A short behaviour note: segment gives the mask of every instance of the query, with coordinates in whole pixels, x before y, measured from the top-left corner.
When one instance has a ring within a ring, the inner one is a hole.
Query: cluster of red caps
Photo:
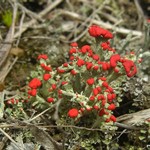
[[[18,102],[26,103],[29,101],[27,100],[21,100],[13,98],[7,100],[7,104],[11,104],[12,105],[20,103]]]
[[[91,87],[91,93],[89,97],[87,102],[79,102],[81,107],[82,108],[73,108],[68,111],[68,116],[72,118],[76,118],[81,115],[83,115],[85,111],[96,111],[100,117],[105,116],[105,122],[116,121],[116,119],[112,112],[116,107],[115,103],[116,95],[113,89],[109,84],[106,76],[99,76],[103,72],[107,72],[109,75],[109,71],[114,70],[115,74],[122,75],[118,69],[118,63],[121,64],[124,69],[124,73],[129,77],[131,77],[135,75],[137,71],[136,67],[133,61],[126,58],[121,57],[120,55],[116,53],[115,49],[111,48],[109,40],[113,38],[113,36],[111,32],[100,27],[96,25],[92,25],[89,29],[89,33],[92,37],[104,39],[100,44],[100,48],[104,51],[111,51],[112,55],[109,60],[105,61],[100,59],[102,58],[97,54],[92,49],[90,45],[85,45],[79,48],[77,42],[71,43],[71,48],[69,51],[70,61],[65,63],[61,66],[57,68],[57,74],[62,75],[66,73],[70,73],[70,77],[75,78],[77,74],[80,74],[81,76],[86,73],[90,75],[88,79],[85,79],[83,75],[82,81],[87,87]],[[52,73],[51,75],[52,68],[44,63],[39,64],[45,71],[43,77],[43,81],[37,78],[32,79],[29,84],[30,89],[27,93],[31,96],[36,96],[38,88],[41,87],[44,82],[52,78]],[[61,87],[68,84],[72,85],[72,80],[62,81],[60,79],[54,84],[52,84],[49,90],[51,92],[57,89],[58,97],[61,98],[63,93],[60,88],[58,90],[57,85],[61,85]],[[47,55],[42,54],[38,56],[38,60],[46,60],[48,59]],[[54,97],[48,97],[47,100],[48,103],[54,102]],[[76,93],[76,91],[73,92]]]
[[[116,120],[115,116],[113,114],[112,116],[112,111],[115,110],[116,106],[114,102],[116,97],[116,93],[115,95],[113,88],[109,86],[109,85],[106,80],[107,80],[106,77],[101,77],[96,80],[94,78],[90,78],[86,80],[87,87],[88,86],[92,86],[91,95],[89,98],[89,102],[86,104],[91,103],[93,104],[87,105],[81,102],[82,103],[80,103],[82,107],[79,110],[75,108],[69,110],[68,115],[68,116],[72,118],[76,118],[79,114],[80,112],[81,116],[85,111],[96,111],[100,117],[101,117],[105,115],[106,117],[105,122],[109,122],[111,121],[115,122]],[[96,86],[98,83],[98,79],[101,83],[101,86]]]
[[[43,83],[42,82],[39,78],[33,78],[29,83],[28,85],[30,89],[28,91],[29,97],[32,96],[36,96],[37,94],[38,88],[39,88],[41,87]],[[42,80],[47,81],[51,78],[52,74],[51,76],[52,69],[50,65],[46,65],[45,63],[41,63],[40,65],[41,67],[44,71],[43,78]],[[48,58],[48,56],[44,54],[40,54],[42,55],[39,55],[37,59],[39,60],[44,59],[42,60],[47,60]],[[50,102],[54,102],[54,98],[52,97],[48,97],[47,100],[47,102],[52,103]],[[56,88],[56,84],[52,84],[51,90],[50,88],[49,91],[55,90]]]
[[[76,66],[80,67],[85,66],[88,71],[96,71],[99,73],[103,71],[108,71],[113,69],[116,74],[120,75],[122,74],[119,74],[118,66],[117,68],[118,63],[122,64],[122,65],[127,76],[130,77],[134,76],[137,72],[137,69],[133,61],[126,58],[121,57],[119,54],[116,54],[116,50],[112,48],[111,49],[110,43],[108,40],[113,38],[113,37],[112,33],[96,25],[92,25],[89,29],[89,33],[92,37],[99,38],[99,37],[104,39],[106,41],[100,43],[100,47],[105,51],[107,50],[113,52],[111,57],[110,57],[109,61],[101,61],[100,56],[94,53],[90,46],[89,45],[85,45],[80,49],[78,49],[78,45],[77,43],[73,43],[70,45],[74,48],[71,48],[69,52],[70,56],[70,60],[75,62]],[[116,96],[112,87],[110,87],[106,81],[106,77],[103,77],[97,78],[103,81],[101,85],[102,86],[96,86],[95,84],[97,81],[92,77],[85,82],[90,86],[91,86],[95,87],[91,90],[91,96],[89,97],[89,101],[93,101],[94,103],[93,107],[86,109],[90,110],[94,109],[99,111],[98,112],[99,116],[108,115],[109,117],[104,121],[108,122],[113,121],[115,123],[116,119],[114,115],[112,115],[111,111],[115,110],[116,106],[114,102],[113,101],[115,100]],[[82,108],[79,110],[75,108],[72,108],[68,113],[68,115],[72,118],[76,118],[81,111],[82,113],[84,109]],[[70,72],[74,75],[78,72],[77,68],[75,71],[75,69]],[[85,58],[84,54],[85,55],[87,56]],[[72,62],[69,64],[72,65]],[[101,94],[104,93],[105,91],[105,94]],[[65,69],[64,72],[66,71]]]

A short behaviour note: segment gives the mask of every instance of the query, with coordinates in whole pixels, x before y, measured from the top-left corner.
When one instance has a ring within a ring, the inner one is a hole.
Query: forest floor
[[[138,74],[132,79],[126,83],[128,90],[123,93],[121,107],[116,109],[115,113],[117,117],[118,129],[114,138],[112,139],[113,147],[108,146],[102,146],[101,149],[122,150],[150,149],[150,125],[141,125],[140,130],[133,126],[131,126],[131,122],[140,125],[141,122],[146,120],[150,122],[150,43],[150,0],[121,0],[117,1],[109,0],[40,0],[2,0],[0,3],[0,65],[0,150],[6,149],[9,150],[38,150],[42,149],[49,150],[57,149],[88,150],[92,150],[91,146],[87,147],[75,146],[70,141],[69,146],[63,143],[68,140],[61,140],[62,136],[62,129],[56,128],[49,128],[47,124],[55,125],[55,123],[46,120],[47,115],[44,111],[40,112],[34,108],[30,109],[26,107],[22,108],[25,114],[32,115],[25,118],[20,115],[20,111],[14,111],[13,106],[9,104],[9,100],[18,95],[25,89],[27,84],[29,81],[31,72],[36,68],[38,62],[36,58],[40,54],[47,54],[49,57],[51,66],[56,68],[68,60],[68,53],[71,42],[78,42],[79,46],[86,44],[90,44],[93,42],[87,31],[93,23],[111,31],[115,36],[113,45],[119,54],[125,54],[133,51],[137,56],[142,58],[142,62],[138,69]],[[93,150],[99,150],[98,145],[96,143]],[[30,122],[26,123],[27,118],[32,118]],[[40,126],[41,120],[44,121]],[[64,144],[63,147],[58,144]],[[31,129],[33,130],[31,135]]]

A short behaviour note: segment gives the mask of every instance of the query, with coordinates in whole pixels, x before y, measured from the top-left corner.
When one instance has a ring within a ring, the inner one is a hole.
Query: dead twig
[[[70,43],[76,41],[77,41],[85,35],[88,29],[88,28],[92,23],[92,18],[95,18],[96,14],[101,11],[104,6],[110,2],[110,0],[106,0],[98,7],[100,8],[96,8],[98,9],[94,10],[92,14],[84,20],[78,28],[81,28],[82,26],[86,26],[86,30],[85,28],[83,32],[80,33],[82,34],[79,34],[76,38],[71,41],[69,41]]]
[[[54,3],[49,4],[47,8],[46,8],[38,14],[39,18],[41,18],[51,11],[53,9],[59,5],[63,0],[57,0],[53,2]],[[32,20],[26,23],[25,22],[22,28],[21,32],[19,32],[15,33],[14,38],[18,38],[16,37],[21,36],[21,34],[27,30],[30,26],[34,25],[37,21],[36,19],[32,19]]]
[[[39,16],[25,7],[19,3],[17,1],[17,4],[23,11],[24,12],[30,17],[31,17],[41,22],[43,22],[45,20],[43,19]],[[13,0],[13,1],[14,1],[15,0]]]
[[[91,19],[91,22],[94,24],[96,24],[106,28],[107,29],[112,29],[119,33],[123,34],[127,34],[132,33],[132,35],[141,37],[142,36],[142,32],[140,31],[132,30],[119,27],[121,28],[117,27],[114,26],[114,25],[106,23],[102,21],[98,21],[94,19]],[[84,17],[74,12],[67,11],[65,10],[61,10],[61,15],[64,15],[70,17],[75,20],[82,21],[86,20],[85,19]]]
[[[34,120],[42,115],[54,107],[50,107],[46,109],[37,115],[32,118],[27,121],[30,122]]]
[[[139,130],[143,128],[135,127],[130,125],[122,124],[124,123],[115,122],[115,124],[117,127],[131,130]]]
[[[24,10],[20,20],[19,31],[20,35],[18,37],[16,44],[16,46],[18,46],[20,41],[21,36],[21,32],[24,20],[25,16]]]
[[[138,27],[140,30],[143,24],[144,18],[144,13],[140,5],[139,0],[134,0],[135,5],[137,10],[138,18]]]
[[[110,21],[115,24],[118,22],[118,19],[109,14],[105,12],[99,11],[99,14],[106,18],[109,22]],[[119,20],[119,22],[120,22],[120,21]]]

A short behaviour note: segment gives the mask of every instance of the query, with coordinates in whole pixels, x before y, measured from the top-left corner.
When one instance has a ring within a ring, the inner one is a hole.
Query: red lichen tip
[[[79,59],[78,58],[77,64],[79,67],[83,66],[85,62],[83,61],[85,60]]]
[[[92,62],[86,62],[86,66],[87,70],[90,70],[92,68],[93,64]]]
[[[108,88],[108,84],[105,80],[102,84],[102,86]]]
[[[101,43],[100,47],[101,46],[103,50],[106,50],[110,48],[110,44],[109,46],[108,42],[105,42]]]
[[[44,54],[40,54],[37,59],[39,60],[42,59],[46,59],[44,60],[48,59],[48,56]]]
[[[48,99],[47,97],[47,102],[50,103],[54,102],[54,98],[50,97]]]
[[[36,96],[37,92],[37,89],[32,89],[28,91],[28,94],[32,96]]]
[[[131,60],[126,60],[122,63],[123,65],[125,70],[128,77],[132,77],[133,76],[137,73],[137,69],[133,61]]]
[[[70,72],[72,75],[76,75],[78,73],[74,70],[70,70],[72,71]]]
[[[69,54],[72,54],[77,52],[78,51],[74,48],[72,48],[69,50]]]
[[[51,77],[51,75],[49,74],[44,74],[43,77],[44,80],[46,81],[50,79]]]
[[[68,82],[66,81],[62,81],[61,84],[62,85],[68,84]]]
[[[30,88],[35,89],[41,86],[42,85],[41,81],[37,78],[33,78],[29,83],[30,84],[28,84]]]
[[[57,72],[60,73],[64,73],[65,71],[65,70],[57,68]]]
[[[99,57],[96,53],[94,56],[93,54],[93,59],[97,61],[99,60]]]
[[[70,109],[68,112],[68,116],[71,118],[76,118],[77,117],[79,112],[78,109],[74,108]]]
[[[108,115],[109,114],[105,109],[101,109],[99,112],[99,116]]]
[[[112,39],[113,37],[112,33],[107,30],[104,29],[96,25],[91,25],[93,26],[90,26],[88,31],[90,35],[90,36],[94,37],[98,37],[102,36],[104,38],[108,39]]]
[[[57,85],[56,84],[52,84],[52,86],[51,86],[54,91],[57,87]]]
[[[78,44],[75,42],[74,42],[69,45],[73,47],[78,47]]]
[[[94,88],[93,91],[94,96],[97,96],[99,92],[97,88]]]
[[[46,71],[52,71],[52,70],[51,66],[48,66],[43,63],[41,63],[40,66]]]
[[[113,115],[111,115],[110,118],[111,121],[116,122],[117,120],[115,116]]]
[[[150,23],[150,19],[147,19],[147,23]]]
[[[109,105],[107,109],[110,110],[115,110],[116,109],[116,105],[112,103],[112,104]]]
[[[95,100],[95,96],[93,95],[89,97],[90,102],[91,101],[94,101]]]
[[[92,48],[88,45],[84,45],[83,47],[82,45],[81,52],[84,54],[90,50]]]
[[[111,67],[116,67],[117,66],[117,62],[120,61],[121,58],[119,54],[115,54],[113,55],[112,55],[110,59],[110,63]]]
[[[94,78],[89,78],[87,81],[88,86],[89,85],[93,85],[94,83]]]

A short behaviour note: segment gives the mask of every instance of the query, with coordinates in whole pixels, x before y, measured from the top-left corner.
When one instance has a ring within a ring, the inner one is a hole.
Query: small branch
[[[143,24],[144,18],[144,13],[140,5],[140,4],[139,0],[134,0],[135,5],[137,9],[138,19],[138,27],[141,28]]]
[[[108,29],[113,29],[117,32],[119,33],[126,34],[132,33],[132,35],[136,36],[140,36],[140,37],[142,36],[142,32],[140,31],[132,30],[123,28],[115,27],[113,26],[115,25],[110,24],[100,21],[94,20],[96,19],[91,19],[90,21],[94,24],[95,24],[99,25]],[[84,21],[85,19],[84,17],[74,12],[67,11],[65,10],[61,10],[61,15],[65,15],[72,18],[73,19],[81,21]]]
[[[45,110],[32,118],[27,121],[28,123],[34,120],[42,115],[54,107],[54,104],[53,107],[50,107]]]
[[[81,127],[72,125],[60,125],[62,126],[54,125],[42,125],[44,126],[40,125],[35,125],[39,128],[48,128],[46,129],[51,128],[74,128],[82,130],[95,131],[104,131],[102,129],[96,128]],[[12,121],[14,122],[18,122],[16,123],[9,124],[11,123],[7,124],[4,124],[0,125],[0,128],[19,128],[17,129],[21,128],[20,129],[24,128],[28,128],[26,127],[32,125],[30,126],[34,125],[30,123],[17,120]]]
[[[90,25],[91,27],[92,21],[91,22],[92,18],[95,18],[96,14],[100,12],[101,12],[101,11],[105,5],[110,3],[110,0],[104,0],[102,4],[96,9],[95,8],[91,15],[86,18],[85,19],[78,28],[83,27],[81,26],[86,26],[86,30],[85,28],[84,31],[71,41],[68,42],[70,43],[76,41],[77,41],[85,35],[89,27]],[[62,41],[65,42],[67,41]]]
[[[17,2],[17,5],[29,16],[36,19],[37,20],[42,22],[45,21],[36,14],[25,7],[24,6]],[[11,0],[13,1],[15,0]]]
[[[133,126],[124,124],[123,123],[115,122],[115,125],[118,127],[127,129],[132,130],[141,130],[143,128],[137,128]]]
[[[43,10],[43,11],[38,14],[39,18],[42,18],[44,16],[58,5],[64,0],[57,0],[52,3],[53,4],[48,5],[48,7]],[[24,23],[24,25],[21,31],[22,32],[19,32],[15,33],[14,38],[18,38],[16,37],[21,36],[22,33],[26,31],[29,27],[34,25],[37,21],[36,19],[32,19],[32,20],[26,23]]]
[[[107,20],[113,22],[115,25],[118,21],[117,18],[116,18],[109,14],[105,12],[101,11],[99,11],[99,14],[106,18]]]
[[[111,141],[111,143],[112,143],[117,140],[118,141],[121,136],[125,133],[126,133],[127,129],[124,129],[116,138]]]
[[[62,101],[60,100],[58,100],[55,104],[55,111],[53,117],[56,122],[57,122],[58,119],[59,121],[59,108]]]
[[[20,35],[18,37],[16,44],[16,46],[18,46],[20,41],[21,36],[21,32],[23,24],[23,22],[25,17],[25,13],[24,10],[20,20],[19,27],[19,31]]]

